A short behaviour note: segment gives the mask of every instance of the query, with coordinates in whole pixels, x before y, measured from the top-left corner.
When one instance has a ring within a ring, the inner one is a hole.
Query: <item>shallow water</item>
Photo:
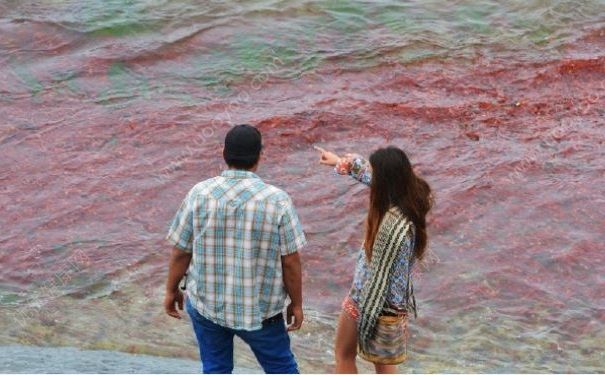
[[[4,373],[132,373],[199,373],[200,366],[198,361],[156,357],[145,355],[138,355],[100,350],[81,350],[76,348],[66,347],[55,348],[51,347],[39,347],[16,345],[0,346],[0,362],[2,363],[0,371]]]
[[[244,4],[153,1],[53,1],[41,2],[0,1],[0,194],[1,301],[0,344],[62,345],[192,358],[198,353],[189,325],[165,318],[161,311],[162,291],[169,249],[162,238],[181,199],[192,185],[221,171],[220,144],[230,125],[248,121],[260,126],[265,138],[265,158],[258,175],[291,193],[311,242],[304,252],[307,326],[292,338],[304,372],[328,371],[333,363],[332,342],[336,316],[351,279],[355,255],[360,241],[368,190],[317,166],[313,145],[365,154],[382,145],[393,144],[403,147],[435,190],[438,203],[430,219],[431,256],[417,274],[418,319],[411,324],[410,361],[400,370],[414,372],[604,372],[605,287],[603,250],[605,221],[604,107],[605,83],[605,1],[421,1],[372,3],[339,1],[255,1]],[[238,365],[252,368],[255,360],[249,351],[239,347]]]

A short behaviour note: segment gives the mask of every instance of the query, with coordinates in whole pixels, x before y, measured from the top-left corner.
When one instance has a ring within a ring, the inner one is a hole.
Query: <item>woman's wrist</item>
[[[336,172],[339,174],[343,175],[347,175],[350,173],[351,165],[351,161],[346,157],[342,158],[339,158],[336,163],[335,168]]]

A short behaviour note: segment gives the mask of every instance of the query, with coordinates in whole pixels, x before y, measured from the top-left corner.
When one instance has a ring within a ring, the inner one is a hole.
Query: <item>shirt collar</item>
[[[254,172],[242,170],[228,169],[229,170],[224,170],[221,174],[222,177],[236,179],[241,179],[254,178],[259,179],[259,175],[258,177]]]

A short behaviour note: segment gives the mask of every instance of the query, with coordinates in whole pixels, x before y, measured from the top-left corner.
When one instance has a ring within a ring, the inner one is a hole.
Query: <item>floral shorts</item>
[[[349,295],[342,301],[342,307],[343,311],[347,313],[350,318],[357,321],[360,315],[359,309],[357,304]],[[406,315],[406,312],[399,309],[392,309],[392,313],[383,313],[384,315],[388,315],[397,316]]]

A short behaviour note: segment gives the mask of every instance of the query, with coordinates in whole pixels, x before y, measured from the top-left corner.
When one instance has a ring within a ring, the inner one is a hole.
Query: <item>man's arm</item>
[[[290,298],[291,302],[287,309],[287,315],[288,331],[299,330],[304,319],[303,309],[302,286],[302,270],[299,252],[294,252],[294,253],[287,255],[281,257],[283,273],[283,279],[286,291]],[[291,321],[293,317],[295,321]]]
[[[189,266],[193,254],[184,251],[176,247],[173,247],[169,263],[169,268],[166,286],[166,293],[164,301],[164,307],[167,314],[175,318],[180,319],[181,317],[176,308],[177,303],[179,309],[183,311],[183,294],[178,288],[179,282],[184,276]]]
[[[286,194],[285,199],[282,203],[283,212],[281,216],[279,228],[281,263],[282,267],[284,285],[291,301],[287,309],[287,316],[288,330],[292,331],[300,329],[304,318],[303,314],[302,281],[302,269],[299,250],[303,248],[306,243],[306,239],[297,214],[293,206],[291,199]]]

